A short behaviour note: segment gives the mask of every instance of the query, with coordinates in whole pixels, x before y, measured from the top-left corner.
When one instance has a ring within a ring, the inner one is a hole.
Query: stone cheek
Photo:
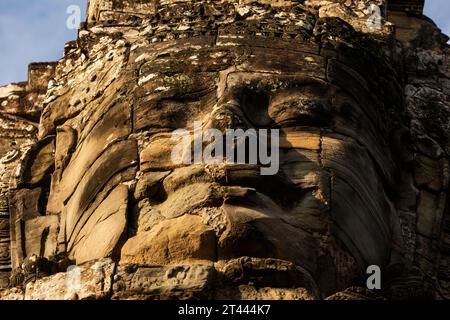
[[[390,219],[394,216],[393,207],[386,195],[377,173],[375,164],[370,161],[367,149],[360,146],[353,139],[338,135],[323,136],[322,149],[322,164],[332,172],[334,177],[331,187],[332,193],[331,197],[332,201],[331,205],[333,218],[338,233],[342,233],[341,239],[350,250],[355,258],[369,264],[384,265],[389,257],[390,251],[387,249],[390,245],[392,233]],[[356,242],[349,239],[356,239],[360,234],[372,235],[360,239]]]
[[[185,215],[181,217],[161,222],[153,227],[150,231],[141,233],[127,241],[121,251],[121,261],[125,263],[147,264],[162,265],[180,263],[184,261],[195,260],[216,261],[217,257],[217,243],[216,236],[213,230],[204,225],[201,218],[197,216]]]

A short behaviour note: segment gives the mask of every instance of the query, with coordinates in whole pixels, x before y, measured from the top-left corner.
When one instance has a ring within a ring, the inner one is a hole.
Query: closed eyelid
[[[270,103],[268,109],[270,115],[271,110],[272,111],[284,110],[289,109],[298,111],[302,110],[306,112],[308,111],[312,111],[320,109],[326,112],[327,107],[327,103],[325,101],[317,99],[299,98],[295,99],[291,99],[278,102]]]
[[[326,125],[330,117],[330,108],[323,100],[302,98],[290,99],[271,104],[269,107],[268,112],[269,117],[272,118],[275,123],[279,125],[291,125],[296,123],[298,125]]]

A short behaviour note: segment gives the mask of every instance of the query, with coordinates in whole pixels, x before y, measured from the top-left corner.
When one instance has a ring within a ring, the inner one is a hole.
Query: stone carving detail
[[[8,276],[7,272],[11,270],[10,242],[9,231],[10,231],[9,222],[9,211],[8,200],[6,196],[2,195],[0,198],[0,273],[0,286],[4,287],[8,286]]]
[[[11,243],[15,241],[15,237],[11,236],[10,230],[14,229],[11,219],[11,212],[14,211],[15,201],[10,199],[18,185],[17,175],[21,164],[32,147],[37,141],[38,126],[42,103],[45,99],[48,83],[55,71],[56,63],[31,63],[28,69],[28,81],[9,85],[0,89],[0,120],[1,124],[0,153],[0,274],[0,287],[8,287],[11,269],[16,267],[12,260],[18,253],[11,247]]]
[[[0,292],[0,299],[159,299],[163,298],[238,299],[369,299],[450,298],[450,216],[448,208],[450,136],[450,66],[448,40],[422,13],[423,1],[265,1],[88,0],[88,19],[81,27],[77,41],[66,44],[64,57],[56,64],[32,64],[28,83],[0,88],[0,120],[5,122],[5,140],[0,140],[0,287],[15,287]],[[176,143],[170,133],[179,128],[193,133],[196,120],[206,129],[280,129],[280,170],[273,176],[261,176],[258,164],[174,164],[170,155]],[[364,289],[367,265],[378,264],[383,271],[382,291],[375,292]],[[75,289],[66,287],[69,264],[79,267],[81,285]],[[368,24],[374,4],[381,7],[377,28]],[[9,117],[15,112],[28,117]]]

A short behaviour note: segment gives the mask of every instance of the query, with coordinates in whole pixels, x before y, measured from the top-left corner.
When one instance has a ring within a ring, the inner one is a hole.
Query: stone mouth
[[[288,288],[304,288],[315,297],[319,297],[319,290],[316,281],[306,269],[289,261],[271,258],[260,258],[244,256],[239,258],[221,261],[215,265],[221,274],[224,285],[247,285],[250,283],[257,287]]]
[[[241,198],[246,196],[251,191],[258,192],[268,196],[277,203],[281,205],[285,205],[294,201],[298,194],[300,187],[296,185],[280,171],[274,175],[261,176],[261,166],[253,164],[217,164],[213,165],[193,165],[181,168],[174,172],[165,179],[163,186],[166,192],[175,192],[186,185],[198,182],[204,182],[215,183],[224,188],[226,195],[232,198]],[[237,188],[241,189],[241,192],[236,192]]]
[[[292,199],[298,192],[298,186],[294,185],[281,171],[274,175],[261,175],[260,171],[261,166],[257,165],[239,164],[229,165],[225,166],[225,179],[224,186],[230,186],[250,188],[268,196],[277,202],[284,202],[287,200],[294,200]]]

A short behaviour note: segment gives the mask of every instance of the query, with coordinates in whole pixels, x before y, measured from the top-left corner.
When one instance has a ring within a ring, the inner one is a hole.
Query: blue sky
[[[69,15],[65,12],[70,5],[77,5],[81,7],[84,21],[86,0],[0,0],[0,86],[9,83],[27,80],[27,67],[30,62],[55,61],[62,57],[65,42],[76,39],[76,31],[66,28],[66,21]],[[450,0],[426,0],[425,13],[434,20],[445,33],[450,35]]]
[[[438,26],[445,34],[450,36],[450,0],[425,0],[425,7],[424,11],[427,16],[434,20],[434,21]]]
[[[23,81],[27,79],[27,70],[29,62],[57,61],[63,56],[64,43],[76,39],[77,30],[69,30],[66,26],[66,21],[70,15],[65,12],[70,5],[79,5],[83,15],[83,21],[86,10],[85,7],[88,0],[0,0],[0,86],[12,82]]]

